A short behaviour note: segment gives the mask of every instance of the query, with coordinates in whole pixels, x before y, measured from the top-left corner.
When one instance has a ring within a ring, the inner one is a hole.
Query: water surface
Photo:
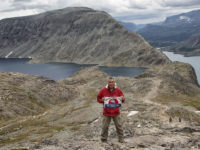
[[[82,65],[71,63],[56,63],[58,62],[39,64],[25,64],[31,59],[21,58],[23,59],[13,58],[4,59],[6,58],[0,58],[0,72],[17,72],[35,75],[38,75],[50,78],[54,80],[57,80],[65,78],[70,76],[80,69],[81,67],[85,67],[90,66],[92,65]]]
[[[58,80],[69,77],[79,70],[79,69],[83,67],[94,66],[92,65],[85,65],[70,63],[60,63],[54,62],[50,63],[38,64],[27,64],[27,62],[31,59],[21,58],[22,59],[16,58],[0,58],[0,72],[17,72],[35,75],[38,75],[50,78],[54,80]],[[145,68],[129,67],[108,67],[100,66],[100,69],[109,74],[113,76],[124,76],[133,77],[139,75],[144,69]]]

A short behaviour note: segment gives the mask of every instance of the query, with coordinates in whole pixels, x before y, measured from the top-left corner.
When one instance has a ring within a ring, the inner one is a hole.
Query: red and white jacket
[[[112,92],[109,88],[108,90],[108,87],[104,87],[106,88],[102,88],[98,94],[97,96],[97,100],[98,102],[103,104],[103,106],[105,106],[104,103],[103,98],[106,98],[113,97],[116,102],[117,102],[118,104],[117,99],[119,99],[118,97],[124,96],[122,92],[119,88],[114,88]],[[115,108],[111,107],[109,108],[103,107],[103,115],[108,116],[115,116],[120,114],[120,110],[119,107],[113,107]],[[125,99],[121,101],[123,102],[121,103],[124,103]],[[112,103],[112,100],[111,101]]]

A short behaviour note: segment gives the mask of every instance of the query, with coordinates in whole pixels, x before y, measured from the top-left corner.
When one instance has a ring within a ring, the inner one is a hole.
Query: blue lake
[[[27,62],[31,59],[21,58],[22,59],[16,58],[0,58],[0,72],[17,72],[24,73],[28,74],[39,75],[43,76],[48,77],[54,80],[59,80],[65,78],[66,78],[72,75],[81,68],[84,67],[93,66],[91,65],[83,65],[71,63],[59,63],[51,62],[53,63],[35,64],[27,64]],[[133,77],[139,75],[144,69],[145,68],[129,67],[108,67],[100,66],[100,69],[109,74],[113,76],[124,76]]]
[[[183,55],[179,54],[174,54],[173,52],[169,52],[165,51],[163,52],[170,60],[174,61],[178,61],[191,64],[195,70],[197,77],[198,82],[200,85],[200,56],[184,57]]]

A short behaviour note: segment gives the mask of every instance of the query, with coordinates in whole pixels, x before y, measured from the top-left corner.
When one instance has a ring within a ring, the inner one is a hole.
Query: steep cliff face
[[[32,62],[47,62],[51,61],[64,62],[87,63],[110,65],[142,66],[146,66],[156,64],[162,64],[169,63],[169,59],[164,55],[149,45],[141,36],[136,33],[130,33],[119,23],[106,13],[101,11],[97,11],[87,8],[66,8],[61,10],[51,11],[37,15],[24,17],[5,19],[0,21],[0,57],[33,57]]]

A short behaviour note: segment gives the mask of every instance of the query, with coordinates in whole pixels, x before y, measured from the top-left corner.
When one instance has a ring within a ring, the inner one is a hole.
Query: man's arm
[[[101,89],[97,96],[97,100],[99,103],[103,103],[103,90]]]
[[[119,93],[121,98],[122,98],[122,103],[126,102],[125,101],[124,95],[122,91],[119,89]]]

